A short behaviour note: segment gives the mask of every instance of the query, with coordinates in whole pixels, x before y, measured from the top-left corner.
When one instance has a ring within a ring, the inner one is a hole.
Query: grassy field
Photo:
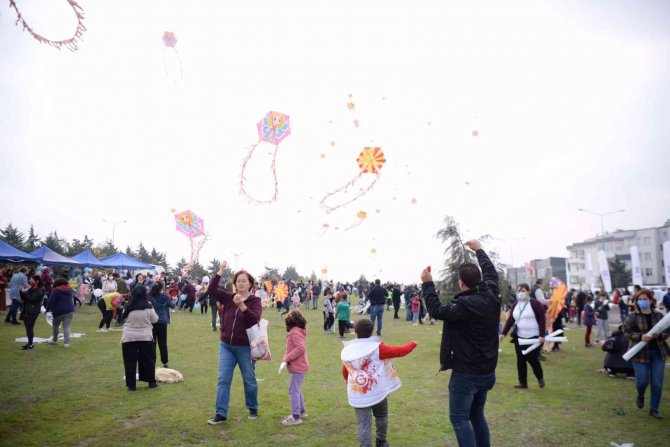
[[[339,355],[342,346],[336,335],[323,335],[321,310],[307,310],[310,369],[303,386],[309,416],[301,426],[285,427],[279,421],[291,411],[287,394],[289,375],[276,373],[284,350],[285,324],[273,308],[265,311],[264,317],[270,321],[270,342],[275,361],[258,363],[260,418],[248,421],[239,371],[235,372],[228,423],[211,427],[205,422],[214,412],[218,354],[218,334],[211,331],[209,316],[176,312],[167,331],[171,365],[185,376],[183,384],[163,384],[153,391],[140,382],[136,393],[125,391],[119,332],[95,333],[100,316],[98,308],[84,306],[73,319],[73,331],[87,334],[73,341],[70,348],[40,344],[33,351],[23,352],[14,338],[26,335],[23,327],[2,324],[0,350],[0,444],[7,446],[131,446],[214,445],[247,446],[357,446],[356,419],[347,402],[345,381],[341,377]],[[635,382],[596,373],[605,353],[598,349],[584,349],[581,329],[567,332],[570,341],[560,353],[552,353],[543,365],[547,387],[541,390],[531,378],[529,390],[515,390],[516,370],[513,346],[504,342],[498,363],[496,387],[489,394],[486,412],[493,446],[609,446],[610,441],[634,443],[636,447],[668,445],[670,434],[670,378],[666,379],[660,411],[667,418],[659,422],[634,406]],[[394,446],[453,446],[457,444],[448,417],[448,372],[437,374],[441,324],[414,327],[403,319],[394,321],[388,311],[384,319],[384,342],[394,345],[415,339],[420,345],[410,356],[394,361],[404,386],[389,397],[389,443]],[[51,330],[42,315],[36,324],[36,336],[47,337]]]

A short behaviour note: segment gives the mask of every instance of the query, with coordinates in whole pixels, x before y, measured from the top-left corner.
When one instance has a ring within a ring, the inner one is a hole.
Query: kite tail
[[[165,73],[167,77],[175,83],[177,83],[183,80],[183,68],[179,54],[176,48],[170,47],[173,51],[176,57],[177,61],[179,65],[179,75],[175,78],[171,76],[167,67],[166,56],[166,52],[168,51],[168,47],[165,47],[163,54],[163,64]]]
[[[335,190],[328,193],[324,196],[320,202],[320,204],[328,213],[345,206],[355,201],[360,198],[371,190],[374,186],[379,178],[377,174],[374,180],[366,189],[362,191],[351,199],[340,204],[332,206],[327,205],[326,202],[330,197],[340,192],[346,193],[348,189],[355,185],[362,175],[360,173],[359,175],[341,187]]]
[[[194,239],[190,239],[191,252],[190,257],[189,263],[182,268],[182,276],[187,276],[191,270],[194,264],[197,260],[200,252],[202,248],[207,241],[209,237],[206,233],[200,240],[194,241]]]
[[[77,42],[81,39],[83,34],[86,30],[86,28],[83,24],[84,15],[83,10],[79,4],[74,0],[66,0],[72,8],[77,18],[77,27],[73,36],[69,39],[58,41],[53,41],[34,32],[22,16],[14,0],[9,0],[9,7],[16,10],[17,16],[16,25],[21,24],[24,31],[28,31],[28,33],[40,43],[45,43],[60,50],[63,46],[72,51],[78,50]]]
[[[275,149],[273,155],[271,167],[274,185],[274,195],[268,200],[260,200],[250,195],[245,188],[246,178],[244,174],[248,163],[261,141],[259,141],[250,147],[249,151],[242,161],[242,169],[240,177],[240,193],[253,203],[258,204],[269,204],[276,201],[278,196],[278,183],[276,171],[276,158],[279,146],[280,145],[275,145]]]

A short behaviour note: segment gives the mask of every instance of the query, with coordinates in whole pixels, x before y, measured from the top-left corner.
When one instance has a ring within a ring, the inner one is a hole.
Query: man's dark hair
[[[541,285],[543,281],[543,279],[539,278],[541,279],[537,279],[535,283],[537,285]]]
[[[459,279],[468,287],[470,288],[474,287],[482,281],[481,273],[478,266],[473,263],[468,262],[463,264],[459,267],[458,274]]]
[[[368,338],[372,336],[373,331],[373,327],[372,323],[370,319],[360,319],[356,321],[354,327],[354,331],[358,338]]]
[[[380,279],[375,279],[375,283],[376,285],[380,285]]]

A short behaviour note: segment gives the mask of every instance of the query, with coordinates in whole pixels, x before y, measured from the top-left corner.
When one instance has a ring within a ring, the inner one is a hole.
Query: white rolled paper
[[[648,331],[646,335],[650,336],[654,333],[660,333],[666,330],[670,327],[670,313],[668,313],[649,331]],[[622,357],[624,360],[628,361],[643,349],[647,342],[643,341],[640,341],[628,350]]]
[[[530,352],[538,348],[541,344],[538,342],[534,342],[530,347],[525,350],[522,351],[522,354],[525,355]],[[548,338],[552,337],[555,337],[563,333],[563,329],[559,329],[555,331],[546,336],[545,337],[545,342]]]
[[[556,336],[558,337],[550,336],[546,336],[545,339],[546,342],[558,342],[563,343],[568,341],[566,336]],[[533,339],[518,339],[518,341],[519,345],[523,346],[532,345],[538,342],[538,341],[537,337]]]
[[[524,355],[526,355],[530,352],[536,349],[541,345],[539,344],[541,343],[537,342],[535,343],[525,350],[522,351],[523,356]]]

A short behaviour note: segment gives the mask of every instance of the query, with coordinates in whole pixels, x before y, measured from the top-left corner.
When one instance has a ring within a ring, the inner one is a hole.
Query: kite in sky
[[[354,223],[345,229],[345,231],[347,231],[351,229],[360,225],[367,217],[367,212],[365,211],[359,211],[357,214],[358,221]]]
[[[201,249],[208,239],[207,235],[204,228],[204,220],[189,210],[174,214],[177,230],[185,235],[189,238],[191,252],[188,264],[182,268],[182,275],[186,276],[191,269],[198,258]]]
[[[379,173],[386,161],[385,156],[380,147],[365,147],[360,154],[357,161],[360,171],[358,175],[341,187],[335,190],[330,192],[323,197],[320,203],[328,212],[330,212],[347,205],[358,199],[371,190],[379,178]],[[364,174],[373,174],[375,177],[371,184],[366,188],[359,188],[359,193],[352,198],[341,203],[331,205],[327,203],[331,197],[338,193],[346,193],[350,188],[354,187]]]
[[[274,293],[275,295],[275,299],[282,302],[288,297],[288,289],[287,285],[283,282],[281,282],[276,285]]]
[[[183,78],[183,71],[181,62],[177,48],[176,50],[177,39],[174,33],[166,30],[163,35],[162,40],[165,46],[163,56],[163,63],[165,71],[167,77],[175,83],[180,82]],[[170,50],[176,61],[178,69],[178,76],[174,71],[168,69],[168,53]]]
[[[26,31],[40,43],[45,43],[58,49],[65,47],[72,51],[74,51],[78,49],[77,43],[81,38],[86,28],[83,24],[84,14],[83,10],[75,0],[66,0],[75,13],[77,20],[77,26],[74,35],[66,40],[54,41],[35,33],[25,20],[19,10],[14,0],[9,0],[9,6],[16,10],[17,16],[16,25],[21,24],[24,31]]]
[[[242,169],[240,179],[240,192],[250,200],[255,203],[260,204],[268,204],[277,200],[278,192],[278,184],[276,172],[276,158],[280,143],[291,134],[290,120],[288,115],[283,114],[279,112],[269,111],[257,125],[259,139],[258,142],[251,146],[250,150],[244,158],[242,164]],[[269,142],[275,146],[274,152],[272,158],[271,170],[274,182],[274,192],[272,197],[266,200],[262,200],[251,196],[247,191],[245,187],[246,179],[244,175],[247,165],[258,145],[264,141]]]

